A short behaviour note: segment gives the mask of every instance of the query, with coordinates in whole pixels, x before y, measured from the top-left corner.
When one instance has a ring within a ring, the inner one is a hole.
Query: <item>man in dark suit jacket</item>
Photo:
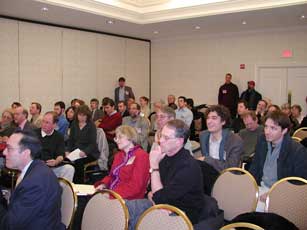
[[[61,187],[60,187],[56,177],[50,169],[41,161],[35,159],[40,150],[40,143],[35,134],[31,132],[23,131],[18,131],[11,136],[7,143],[7,147],[4,151],[4,155],[6,156],[6,166],[9,168],[21,170],[21,173],[17,180],[15,189],[10,198],[8,206],[0,191],[0,230],[6,230],[10,229],[19,230],[56,230],[54,229],[64,230],[65,226],[61,222]]]
[[[98,99],[94,98],[93,99],[92,98],[90,102],[91,112],[91,117],[93,122],[95,122],[100,119],[102,118],[103,114],[103,110],[99,109],[99,103]]]
[[[22,130],[25,131],[30,131],[34,129],[35,127],[27,120],[28,116],[28,111],[21,106],[14,109],[14,119],[15,123],[17,126],[15,130],[18,131]]]
[[[135,97],[131,87],[127,86],[125,86],[125,78],[121,77],[120,77],[118,81],[120,86],[115,89],[115,104],[117,105],[119,101],[125,101],[126,105],[129,98],[133,98],[135,101]]]

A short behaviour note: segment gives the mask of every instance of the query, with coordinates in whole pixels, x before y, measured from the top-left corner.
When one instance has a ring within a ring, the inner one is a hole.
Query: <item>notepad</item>
[[[79,196],[85,196],[94,194],[96,191],[95,187],[93,185],[79,184],[73,184],[73,188],[75,193]]]
[[[81,150],[78,148],[68,154],[66,157],[67,158],[71,161],[72,161],[72,162],[81,158],[83,157],[80,157],[80,154]]]

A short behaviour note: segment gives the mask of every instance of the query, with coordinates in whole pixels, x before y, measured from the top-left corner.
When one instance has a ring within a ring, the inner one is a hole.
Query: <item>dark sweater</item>
[[[64,138],[58,131],[54,130],[54,131],[50,136],[46,135],[45,137],[42,137],[41,133],[41,129],[38,129],[34,131],[36,132],[38,137],[41,142],[42,146],[42,148],[39,159],[46,161],[51,159],[55,159],[59,156],[64,156],[65,151]]]
[[[96,141],[97,131],[95,126],[93,122],[88,122],[81,130],[77,121],[73,121],[71,125],[70,134],[68,142],[68,151],[72,151],[78,148],[82,151],[88,156],[92,156],[93,158],[98,159],[99,155],[99,152]]]
[[[199,215],[201,211],[204,204],[204,197],[202,173],[199,165],[196,160],[192,157],[188,151],[182,148],[177,154],[171,157],[165,156],[159,165],[161,181],[164,187],[153,194],[153,199],[156,204],[169,204],[174,206],[184,211],[193,223],[197,223]]]

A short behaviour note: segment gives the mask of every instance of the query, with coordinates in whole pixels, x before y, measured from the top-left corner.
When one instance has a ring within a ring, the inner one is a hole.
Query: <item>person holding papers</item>
[[[132,200],[133,199],[140,199],[144,198],[146,192],[146,188],[149,180],[149,171],[150,167],[149,162],[149,157],[148,153],[143,150],[137,143],[138,135],[134,127],[123,125],[117,128],[115,132],[116,134],[114,140],[117,144],[120,151],[115,155],[114,159],[109,175],[105,177],[100,181],[96,182],[95,186],[97,190],[101,190],[105,188],[110,189],[118,193],[124,199]]]
[[[91,111],[87,105],[82,105],[77,108],[76,114],[76,119],[72,122],[71,126],[70,135],[68,141],[68,152],[66,152],[66,157],[70,160],[74,162],[75,172],[73,182],[76,183],[83,183],[84,168],[84,164],[88,163],[95,160],[99,158],[99,151],[96,142],[96,138],[97,134],[96,127],[91,120]]]

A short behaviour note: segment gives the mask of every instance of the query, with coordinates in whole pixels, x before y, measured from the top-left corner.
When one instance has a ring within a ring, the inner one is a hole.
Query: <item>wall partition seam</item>
[[[60,51],[60,78],[61,78],[60,81],[61,82],[60,85],[60,97],[63,102],[64,100],[64,93],[63,95],[64,87],[64,76],[63,59],[63,32],[64,34],[63,30],[61,30],[61,34]]]
[[[151,41],[149,41],[149,97],[150,101],[152,101],[152,94],[151,96],[152,91],[151,87],[152,83],[151,80],[152,82],[151,75],[152,71],[151,70],[151,50],[152,46],[151,45]],[[150,109],[151,107],[151,103],[150,104]]]
[[[21,84],[20,67],[20,22],[17,22],[17,49],[18,61],[17,65],[18,77],[18,100],[20,103],[21,99]]]

